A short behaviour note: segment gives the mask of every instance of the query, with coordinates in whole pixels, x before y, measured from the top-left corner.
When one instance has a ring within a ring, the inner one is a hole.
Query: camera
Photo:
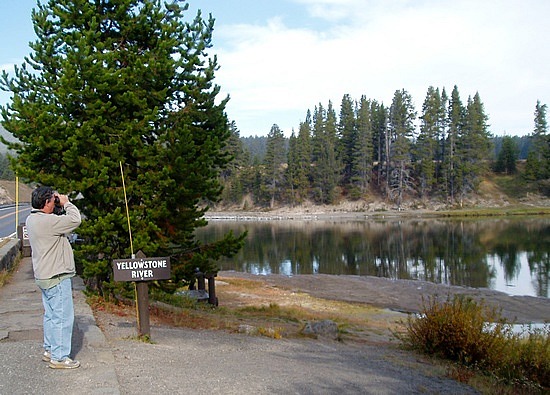
[[[60,204],[60,200],[58,196],[54,196],[54,203],[55,207],[54,208],[53,213],[57,215],[64,215],[65,213],[64,207]]]

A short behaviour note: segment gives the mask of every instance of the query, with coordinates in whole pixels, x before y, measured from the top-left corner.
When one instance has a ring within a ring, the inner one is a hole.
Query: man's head
[[[53,207],[54,201],[54,192],[52,188],[47,186],[40,186],[35,189],[32,193],[31,202],[33,208],[41,210],[45,208],[46,204],[51,202]]]

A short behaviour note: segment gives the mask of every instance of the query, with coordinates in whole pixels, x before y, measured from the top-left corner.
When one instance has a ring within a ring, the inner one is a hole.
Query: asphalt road
[[[27,203],[18,205],[17,214],[17,219],[16,216],[16,209],[15,205],[8,205],[0,206],[0,238],[9,237],[17,233],[17,226],[16,221],[20,224],[24,223],[31,210],[31,206]]]

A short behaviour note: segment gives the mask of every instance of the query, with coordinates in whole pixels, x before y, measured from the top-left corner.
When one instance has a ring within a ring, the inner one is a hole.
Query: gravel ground
[[[106,337],[115,359],[115,366],[121,394],[149,393],[242,394],[331,394],[335,393],[358,394],[476,394],[475,390],[454,380],[444,377],[444,373],[416,356],[389,346],[361,344],[346,344],[325,339],[305,339],[279,340],[263,337],[217,331],[181,329],[152,325],[151,332],[151,344],[135,340],[135,323],[123,317],[103,312],[96,312],[96,319]]]
[[[151,344],[136,341],[135,318],[120,314],[95,311],[96,321],[104,333],[115,360],[115,368],[122,393],[153,392],[185,393],[189,391],[200,394],[220,393],[229,394],[264,394],[271,393],[318,394],[344,393],[349,394],[477,394],[475,389],[449,378],[444,367],[435,366],[422,356],[398,348],[397,344],[367,336],[365,341],[349,341],[340,342],[321,337],[317,339],[299,338],[274,339],[218,330],[198,330],[170,327],[154,322],[151,326]],[[321,298],[371,304],[388,309],[387,314],[395,319],[395,311],[406,312],[418,311],[422,295],[464,293],[498,304],[507,304],[506,315],[521,315],[522,319],[536,321],[547,315],[550,307],[547,299],[531,298],[515,298],[493,291],[441,286],[429,283],[390,280],[372,277],[308,275],[290,277],[277,275],[257,276],[234,272],[219,272],[221,292],[223,279],[232,278],[252,279],[264,283],[264,290],[286,290],[291,292],[267,292],[254,301],[263,303],[268,298],[286,298],[295,292]]]
[[[386,342],[339,342],[325,338],[313,339],[296,338],[279,340],[263,337],[213,330],[197,330],[168,327],[154,322],[151,326],[151,343],[136,341],[136,324],[133,317],[97,311],[96,321],[104,333],[115,360],[115,368],[122,394],[163,392],[209,394],[213,393],[234,394],[265,394],[269,393],[322,394],[342,393],[351,394],[470,394],[477,393],[474,389],[447,377],[444,368],[435,366],[421,356],[400,349],[394,344]],[[514,297],[490,290],[478,290],[461,287],[452,287],[416,281],[394,281],[376,277],[308,275],[288,276],[277,275],[259,276],[234,272],[219,272],[219,278],[241,278],[259,281],[270,287],[303,293],[321,298],[370,304],[388,309],[389,314],[420,311],[422,296],[465,294],[502,308],[503,315],[518,322],[541,322],[550,317],[550,300],[544,298]]]

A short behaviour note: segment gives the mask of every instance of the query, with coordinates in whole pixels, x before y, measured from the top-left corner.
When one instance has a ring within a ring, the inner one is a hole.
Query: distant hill
[[[16,181],[0,180],[0,204],[8,204],[15,203],[16,199]],[[19,203],[26,203],[30,202],[32,188],[25,184],[19,183],[18,187],[19,191]]]
[[[4,129],[2,125],[0,125],[0,135],[6,139],[8,141],[13,142],[17,141],[17,139],[13,137],[13,135],[6,130]],[[0,153],[5,153],[9,150],[8,149],[0,140]]]

